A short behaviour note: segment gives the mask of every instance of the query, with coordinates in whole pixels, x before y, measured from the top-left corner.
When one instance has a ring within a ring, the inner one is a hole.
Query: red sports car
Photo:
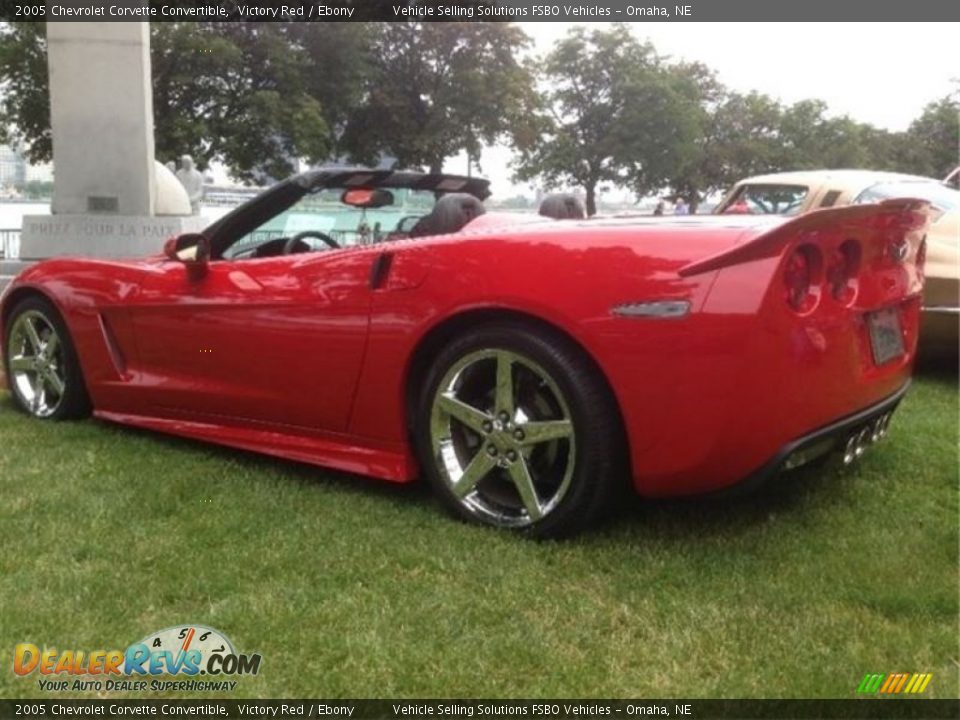
[[[886,432],[891,414],[907,389],[915,349],[923,280],[925,203],[902,200],[816,211],[793,219],[745,216],[575,219],[484,213],[487,182],[473,178],[358,169],[325,169],[294,176],[226,215],[202,232],[169,240],[163,255],[135,261],[52,259],[28,268],[4,293],[1,310],[6,377],[17,404],[36,418],[59,419],[85,415],[401,482],[426,474],[443,503],[463,518],[543,536],[569,535],[598,516],[626,477],[643,497],[683,496],[726,488],[746,479],[763,479],[837,449],[849,463]]]

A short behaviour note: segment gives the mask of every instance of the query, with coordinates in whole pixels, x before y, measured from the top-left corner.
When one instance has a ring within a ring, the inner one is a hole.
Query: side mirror
[[[164,246],[164,253],[167,258],[182,263],[186,266],[191,279],[199,279],[205,275],[210,256],[210,247],[209,240],[203,235],[199,233],[184,233],[184,234],[168,239]]]

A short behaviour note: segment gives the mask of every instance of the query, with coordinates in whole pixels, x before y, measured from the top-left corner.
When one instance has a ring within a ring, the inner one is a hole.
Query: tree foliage
[[[673,194],[686,198],[694,212],[704,196],[727,187],[743,177],[768,171],[782,162],[782,149],[779,135],[782,112],[781,105],[768,96],[754,92],[744,94],[733,92],[724,87],[710,70],[700,63],[676,65],[670,69],[693,86],[695,95],[693,115],[696,123],[694,137],[684,159],[671,168],[665,184]]]
[[[48,161],[52,158],[52,135],[50,125],[50,112],[45,31],[45,24],[33,22],[10,22],[0,29],[0,141],[7,143],[14,141],[25,141],[27,158],[36,163]]]
[[[193,154],[202,168],[215,158],[226,163],[239,178],[258,180],[286,175],[293,170],[297,159],[303,157],[316,161],[326,157],[333,145],[320,100],[308,92],[311,67],[308,51],[288,38],[284,24],[262,23],[152,23],[151,28],[151,59],[153,68],[156,156],[170,159],[186,152]]]
[[[237,176],[250,180],[289,173],[296,158],[322,159],[330,152],[331,140],[320,101],[308,92],[307,78],[312,70],[308,50],[288,40],[280,23],[192,23],[152,23],[151,28],[151,60],[153,75],[156,157],[168,160],[185,153],[193,155],[200,168],[215,159],[225,162]],[[4,92],[0,108],[0,123],[5,139],[23,141],[33,162],[52,159],[45,28],[44,23],[10,23],[0,37],[0,86]]]
[[[153,23],[151,24],[156,156],[163,161],[191,153],[202,168],[217,160],[242,179],[260,181],[289,173],[299,158],[318,163],[335,157],[370,163],[385,154],[395,156],[401,166],[423,166],[438,172],[446,159],[465,151],[478,164],[484,146],[507,140],[516,149],[516,177],[553,186],[579,186],[585,190],[589,212],[595,211],[596,193],[605,186],[629,187],[641,196],[663,191],[684,197],[692,204],[748,175],[799,168],[854,167],[896,170],[940,178],[957,165],[960,135],[960,90],[930,103],[905,132],[893,132],[830,113],[824,102],[810,98],[787,106],[764,94],[726,89],[706,65],[668,61],[621,24],[601,30],[574,28],[537,65],[523,61],[530,39],[512,23]],[[0,25],[0,142],[22,142],[32,162],[52,159],[45,23],[13,22]]]
[[[342,144],[352,157],[368,161],[383,153],[395,156],[400,166],[424,166],[439,172],[445,159],[465,150],[470,158],[478,159],[484,144],[492,144],[523,121],[535,99],[531,72],[517,58],[530,41],[519,28],[507,23],[425,23],[413,22],[369,25],[371,45],[362,101],[346,122]]]
[[[642,193],[663,185],[670,167],[682,161],[696,130],[693,115],[696,109],[689,87],[666,71],[651,45],[637,41],[626,26],[618,24],[607,30],[586,30],[580,26],[570,31],[545,58],[541,70],[544,82],[543,108],[538,117],[539,132],[536,141],[518,145],[519,157],[516,166],[518,179],[540,178],[547,186],[576,185],[585,189],[588,214],[595,214],[597,187],[603,183],[632,186]]]
[[[939,178],[943,178],[960,163],[960,88],[950,95],[930,103],[926,106],[921,114],[910,126],[908,134],[913,140],[904,152],[904,164],[914,173]]]

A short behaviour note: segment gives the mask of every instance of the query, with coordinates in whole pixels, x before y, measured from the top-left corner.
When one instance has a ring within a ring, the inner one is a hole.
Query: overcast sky
[[[757,90],[789,103],[808,98],[824,99],[833,115],[849,114],[854,119],[894,131],[906,129],[927,103],[951,92],[951,79],[960,78],[960,66],[956,53],[960,27],[957,23],[702,23],[629,23],[637,38],[650,40],[661,55],[704,63],[716,71],[724,84],[738,91]],[[483,174],[491,180],[494,195],[501,198],[526,189],[509,182],[511,152],[506,148],[489,148],[481,158]],[[518,23],[534,41],[538,53],[545,53],[574,23]],[[466,172],[466,157],[450,161],[445,168],[449,172]],[[606,23],[584,23],[599,28]]]

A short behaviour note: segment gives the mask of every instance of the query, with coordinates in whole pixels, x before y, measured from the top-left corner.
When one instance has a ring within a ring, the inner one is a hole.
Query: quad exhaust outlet
[[[844,465],[848,465],[863,456],[869,446],[886,436],[892,415],[892,411],[881,415],[849,436],[846,442],[843,458]]]

